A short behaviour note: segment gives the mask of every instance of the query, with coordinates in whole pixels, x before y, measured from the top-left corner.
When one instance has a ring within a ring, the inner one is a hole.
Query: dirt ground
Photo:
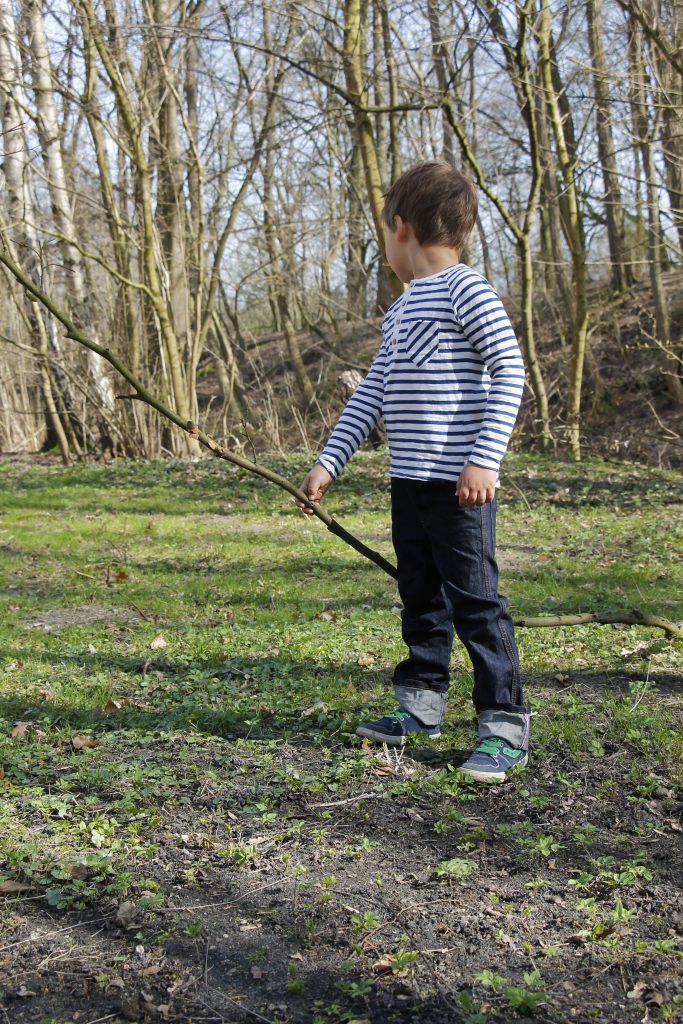
[[[0,952],[0,978],[5,977],[0,1020],[12,1024],[118,1021],[232,1022],[251,1021],[352,1021],[376,1024],[432,1024],[533,1019],[520,1010],[511,1015],[494,989],[481,985],[474,993],[470,978],[487,970],[519,986],[531,959],[543,974],[543,998],[531,1009],[536,1022],[634,1022],[661,1018],[660,1006],[683,994],[680,955],[624,955],[620,932],[651,942],[653,929],[679,944],[683,933],[681,803],[663,789],[642,806],[622,800],[617,784],[621,761],[618,750],[579,768],[570,756],[552,765],[534,765],[536,779],[553,798],[549,806],[535,811],[522,784],[471,789],[462,816],[441,834],[434,827],[454,805],[447,796],[420,791],[433,772],[463,758],[466,752],[452,751],[433,760],[429,750],[417,750],[399,763],[385,752],[367,751],[364,776],[334,799],[317,799],[273,781],[300,765],[302,771],[334,753],[303,737],[272,749],[268,774],[228,740],[207,742],[196,754],[206,760],[207,780],[186,807],[160,808],[163,823],[154,836],[157,849],[149,874],[165,897],[163,909],[103,902],[96,912],[52,912],[29,894],[18,896],[5,923]],[[651,876],[638,884],[638,919],[612,923],[597,941],[576,918],[576,891],[566,887],[569,874],[594,869],[595,858],[623,858],[623,840],[604,841],[611,830],[620,837],[654,822],[647,852]],[[524,819],[553,831],[560,821],[563,836],[595,826],[602,840],[589,851],[563,842],[551,857],[535,858],[499,831]],[[242,864],[225,862],[225,823],[263,796],[277,805],[277,818],[240,829],[240,847],[252,851]],[[468,835],[479,856],[479,871],[469,879],[438,877],[434,871]],[[420,952],[418,959],[397,971],[391,958],[401,949]],[[578,771],[581,788],[568,789],[557,782],[558,773]],[[411,795],[391,796],[391,780],[413,780]],[[230,782],[229,790],[213,781],[215,769]],[[376,916],[361,921],[369,907]]]

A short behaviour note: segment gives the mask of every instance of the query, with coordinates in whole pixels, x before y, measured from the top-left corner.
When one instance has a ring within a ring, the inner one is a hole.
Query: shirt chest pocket
[[[400,347],[404,348],[405,354],[410,361],[418,368],[425,366],[434,356],[438,352],[439,346],[441,325],[439,320],[424,320],[407,321],[405,325],[405,333],[400,341]]]

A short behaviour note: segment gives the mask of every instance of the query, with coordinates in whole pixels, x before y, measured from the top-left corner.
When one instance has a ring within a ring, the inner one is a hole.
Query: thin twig
[[[148,615],[141,609],[137,603],[129,599],[129,604],[147,621],[154,621],[153,617]]]
[[[54,932],[46,934],[34,935],[24,939],[0,947],[0,953],[24,944],[36,941],[44,941],[52,938],[62,933],[86,926],[90,924],[97,923],[111,919],[114,915],[111,914],[62,928]]]
[[[182,907],[160,907],[154,908],[155,913],[190,912],[197,910],[204,909],[227,907],[237,905],[251,895],[255,893],[282,883],[285,879],[282,877],[263,885],[249,890],[241,895],[238,899],[207,904],[186,906]]]
[[[531,506],[528,501],[524,493],[520,487],[516,484],[514,480],[510,478],[505,482],[509,482],[512,486],[518,493],[525,505],[528,511],[531,512],[532,510]]]
[[[210,992],[215,993],[230,1004],[240,1010],[249,1017],[253,1017],[265,1024],[274,1024],[271,1020],[233,999],[222,991],[206,983],[204,986]],[[197,995],[198,1000],[208,1009],[215,1013],[220,1013],[222,1021],[225,1019],[216,1008],[205,1002]],[[196,979],[197,984],[201,983]]]
[[[332,802],[327,802],[308,804],[307,808],[323,808],[347,805],[364,800],[378,798],[385,799],[385,793],[370,793],[368,794],[363,794],[350,798]]]

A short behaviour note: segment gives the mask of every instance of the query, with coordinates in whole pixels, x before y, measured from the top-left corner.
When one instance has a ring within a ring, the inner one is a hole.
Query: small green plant
[[[491,988],[495,991],[500,991],[506,984],[506,978],[490,970],[484,970],[473,976],[475,981],[483,985]]]
[[[373,989],[375,985],[374,979],[368,978],[362,978],[357,981],[345,982],[340,982],[335,986],[341,991],[348,995],[353,999],[358,999],[365,998]]]
[[[394,954],[391,965],[392,972],[396,973],[405,970],[419,958],[419,952],[412,950],[408,950],[401,948]]]
[[[615,902],[614,909],[609,914],[609,920],[616,924],[626,923],[638,916],[638,913],[636,909],[629,909],[624,907],[622,900],[618,897]]]
[[[254,861],[256,857],[256,848],[249,844],[245,843],[231,841],[224,847],[218,851],[219,855],[223,857],[233,864],[240,866],[246,865]]]
[[[579,889],[587,889],[595,881],[595,876],[588,872],[582,870],[578,872],[576,877],[568,880],[567,885],[572,888]]]
[[[476,862],[462,858],[453,858],[442,862],[436,867],[435,871],[438,877],[447,878],[450,880],[464,880],[468,878],[478,870],[478,866]]]
[[[480,1012],[480,1006],[474,1002],[471,994],[468,990],[464,989],[456,993],[456,1001],[466,1015],[464,1019],[464,1024],[487,1024],[487,1018],[484,1014]]]
[[[561,849],[561,845],[550,835],[539,835],[531,839],[525,840],[524,844],[532,854],[539,854],[544,857],[549,857],[554,853]]]
[[[288,967],[289,979],[286,984],[286,990],[293,994],[300,994],[304,988],[304,983],[303,979],[299,977],[296,963],[290,961]]]
[[[368,911],[361,913],[352,913],[351,916],[352,931],[355,936],[365,931],[369,931],[379,926],[380,920],[378,916],[372,911]]]

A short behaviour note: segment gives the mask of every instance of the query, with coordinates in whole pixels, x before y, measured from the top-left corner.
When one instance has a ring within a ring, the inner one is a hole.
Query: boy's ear
[[[394,222],[393,229],[397,236],[398,241],[404,242],[407,237],[407,222],[402,219],[397,213],[394,217]]]

